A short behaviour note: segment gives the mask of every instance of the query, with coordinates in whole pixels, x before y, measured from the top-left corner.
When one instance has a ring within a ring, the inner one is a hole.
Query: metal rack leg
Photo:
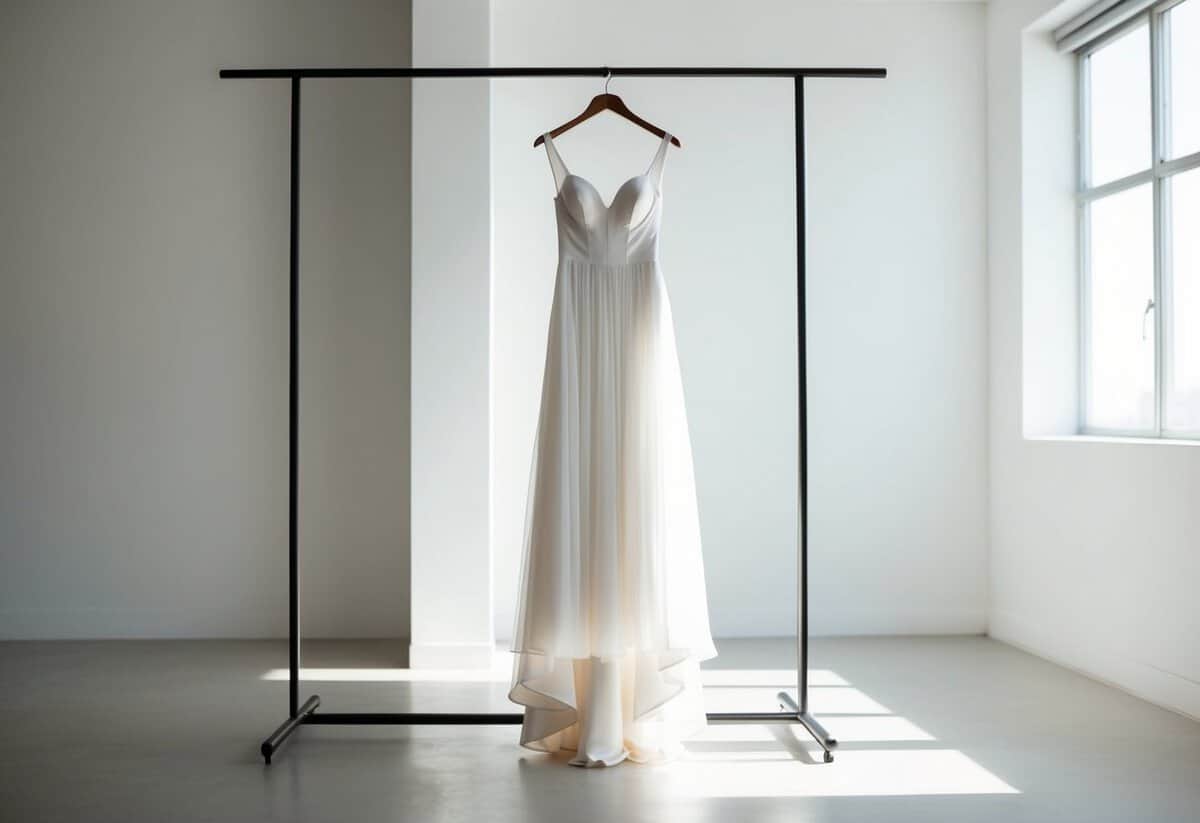
[[[273,755],[287,739],[298,726],[305,722],[320,704],[320,697],[314,694],[300,708],[298,713],[290,717],[273,732],[261,745],[260,750],[266,764],[270,764]]]
[[[823,749],[823,759],[825,763],[832,763],[834,759],[832,751],[839,744],[808,711],[801,711],[798,705],[788,692],[780,691],[777,695],[782,707],[794,713],[797,720]]]
[[[798,379],[798,501],[797,568],[797,684],[798,704],[786,691],[777,693],[781,705],[795,713],[798,720],[824,749],[824,762],[832,762],[836,742],[808,712],[808,647],[809,643],[807,574],[808,522],[807,514],[808,492],[807,353],[806,304],[806,147],[805,124],[805,77],[797,76],[794,80],[796,259]]]
[[[299,200],[301,87],[299,78],[293,78],[291,84],[289,271],[289,507],[288,523],[289,555],[289,713],[294,718],[299,712],[299,684],[300,650],[298,572],[298,477],[299,455],[298,432],[299,379]]]

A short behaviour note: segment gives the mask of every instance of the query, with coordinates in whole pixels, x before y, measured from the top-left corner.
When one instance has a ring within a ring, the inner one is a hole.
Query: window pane
[[[1169,305],[1171,310],[1167,344],[1167,364],[1164,426],[1171,431],[1200,432],[1200,234],[1195,227],[1200,226],[1200,170],[1193,170],[1168,179],[1171,241],[1166,280]]]
[[[1153,220],[1151,184],[1145,184],[1092,202],[1089,206],[1089,269],[1088,292],[1087,425],[1092,429],[1143,430],[1153,429],[1155,416],[1154,387],[1155,312],[1145,312],[1153,293]]]
[[[1151,163],[1150,67],[1148,25],[1142,24],[1092,53],[1088,58],[1089,118],[1090,170],[1087,183],[1094,186],[1149,168]]]
[[[1170,144],[1169,158],[1173,158],[1200,151],[1200,0],[1188,0],[1168,10],[1166,17],[1167,46],[1168,50],[1169,90],[1167,119]]]

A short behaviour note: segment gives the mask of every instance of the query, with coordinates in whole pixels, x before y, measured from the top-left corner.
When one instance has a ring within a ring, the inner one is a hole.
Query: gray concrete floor
[[[977,637],[818,638],[811,649],[813,711],[842,742],[834,765],[821,764],[816,745],[796,726],[715,725],[689,743],[686,759],[657,767],[626,762],[608,769],[582,769],[517,746],[517,727],[304,727],[268,768],[259,759],[256,745],[284,718],[287,686],[276,670],[286,666],[286,648],[281,642],[180,641],[0,643],[0,821],[468,821],[848,821],[1200,821],[1200,724],[989,639]],[[518,711],[506,698],[509,661],[502,650],[493,673],[412,673],[405,669],[399,643],[307,642],[302,696],[318,692],[327,711]],[[704,665],[709,711],[776,710],[775,691],[794,685],[792,641],[766,639],[718,642],[720,656]]]

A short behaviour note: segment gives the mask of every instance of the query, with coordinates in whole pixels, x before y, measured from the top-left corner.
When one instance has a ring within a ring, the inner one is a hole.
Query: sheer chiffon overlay
[[[547,340],[540,410],[528,481],[521,574],[511,653],[515,653],[509,699],[526,707],[519,744],[539,752],[576,751],[570,763],[583,766],[614,765],[626,759],[646,763],[671,761],[685,752],[682,741],[707,726],[698,664],[717,655],[710,632],[691,446],[670,304],[658,260],[662,170],[670,136],[665,134],[648,171],[624,182],[608,205],[589,182],[568,172],[549,134],[543,137],[556,185],[555,206],[559,253]]]

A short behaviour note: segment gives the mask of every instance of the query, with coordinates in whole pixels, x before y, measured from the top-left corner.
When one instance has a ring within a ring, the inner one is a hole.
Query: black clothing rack
[[[809,712],[808,696],[807,543],[807,462],[805,160],[804,82],[809,78],[885,78],[884,68],[690,67],[522,67],[442,68],[435,67],[223,69],[219,77],[233,79],[290,79],[291,96],[290,163],[290,199],[289,520],[289,716],[260,746],[266,763],[299,725],[522,724],[524,713],[321,713],[319,696],[311,695],[302,705],[299,700],[300,658],[297,521],[298,505],[298,440],[299,248],[298,225],[299,205],[301,81],[306,78],[468,78],[626,76],[659,77],[793,77],[794,91],[797,273],[799,477],[797,652],[798,702],[784,690],[777,694],[783,712],[708,712],[708,721],[731,723],[796,723],[802,725],[823,749],[825,763],[832,762],[836,741]]]

